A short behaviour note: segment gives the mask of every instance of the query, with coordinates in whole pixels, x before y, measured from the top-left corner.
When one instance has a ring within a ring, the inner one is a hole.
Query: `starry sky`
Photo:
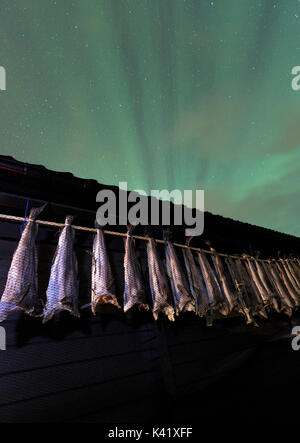
[[[296,0],[80,0],[0,0],[0,66],[6,67],[7,91],[0,91],[0,118],[1,154],[13,155],[18,160],[44,165],[50,169],[71,172],[80,177],[97,179],[100,183],[111,184],[127,181],[129,189],[143,189],[148,192],[152,189],[205,189],[205,210],[239,220],[300,236],[300,93],[291,88],[292,68],[300,64],[300,2]]]

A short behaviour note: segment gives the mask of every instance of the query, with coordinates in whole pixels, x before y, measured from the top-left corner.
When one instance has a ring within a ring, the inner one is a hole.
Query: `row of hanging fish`
[[[126,312],[136,305],[139,309],[152,310],[155,320],[160,313],[166,315],[172,322],[180,312],[191,311],[201,317],[205,317],[208,327],[216,316],[227,316],[235,312],[244,315],[247,324],[257,325],[256,318],[268,318],[269,311],[283,312],[290,316],[300,303],[300,259],[284,259],[263,261],[249,257],[235,258],[219,255],[212,249],[210,254],[201,251],[194,253],[187,242],[186,248],[182,249],[183,256],[181,261],[172,243],[165,238],[165,263],[161,260],[155,240],[149,236],[147,243],[147,257],[151,303],[147,298],[140,265],[135,249],[135,241],[132,235],[133,227],[129,227],[125,244],[124,268],[125,284],[123,299],[123,308]],[[5,320],[10,313],[19,310],[35,317],[43,317],[43,323],[49,320],[59,311],[67,311],[74,316],[79,317],[77,262],[74,250],[74,232],[71,215],[66,217],[65,224],[61,232],[51,268],[45,302],[38,296],[37,270],[38,262],[35,242],[38,227],[35,221],[45,206],[31,210],[9,270],[6,285],[0,303],[0,321]],[[113,276],[101,227],[97,225],[93,244],[91,272],[91,301],[89,305],[94,315],[101,304],[111,304],[118,308],[122,308],[116,296]]]

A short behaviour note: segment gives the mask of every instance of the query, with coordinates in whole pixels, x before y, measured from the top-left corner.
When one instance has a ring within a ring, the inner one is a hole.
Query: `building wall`
[[[262,321],[259,329],[245,326],[242,319],[221,319],[211,328],[206,328],[203,321],[196,318],[190,313],[183,314],[173,325],[166,321],[154,322],[150,313],[133,313],[126,315],[105,310],[95,317],[84,311],[80,320],[72,318],[66,313],[43,326],[40,321],[16,312],[4,323],[7,333],[7,351],[0,351],[0,422],[155,422],[171,421],[189,423],[196,421],[217,422],[297,422],[297,411],[288,405],[292,395],[297,398],[299,393],[298,376],[300,369],[299,353],[291,350],[290,337],[278,340],[279,336],[290,333],[293,324],[297,324],[297,316],[292,320],[276,315],[269,321]],[[40,228],[38,237],[39,257],[39,286],[42,294],[46,289],[52,258],[57,240],[57,231]],[[0,289],[2,293],[13,252],[19,237],[19,225],[1,222],[0,231]],[[89,295],[90,269],[90,256],[87,251],[91,245],[91,235],[76,236],[76,251],[79,263],[80,297],[83,304]],[[123,239],[110,238],[108,246],[120,296],[123,288]],[[141,260],[145,264],[144,252],[141,248]]]

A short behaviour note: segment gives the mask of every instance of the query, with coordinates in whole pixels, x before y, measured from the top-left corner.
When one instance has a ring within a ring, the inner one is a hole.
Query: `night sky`
[[[0,65],[6,68],[8,90],[0,92],[0,116],[1,154],[12,155],[19,160],[44,165],[50,169],[73,172],[77,176],[96,179],[104,184],[115,184],[127,180],[129,189],[205,189],[205,210],[240,220],[300,236],[300,93],[291,89],[292,68],[300,64],[300,2],[296,0],[87,0],[0,0]]]

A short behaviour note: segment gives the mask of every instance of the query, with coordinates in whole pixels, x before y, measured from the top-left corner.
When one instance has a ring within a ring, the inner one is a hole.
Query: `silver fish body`
[[[248,299],[250,303],[251,312],[254,316],[256,314],[264,318],[268,318],[265,310],[264,305],[256,286],[245,265],[243,264],[241,258],[236,260],[237,267],[241,277],[242,281],[244,284],[248,295]]]
[[[192,296],[189,291],[187,281],[176,253],[173,244],[169,241],[165,241],[166,266],[168,275],[170,279],[172,291],[175,310],[177,316],[180,312],[187,311],[195,311],[195,302]]]
[[[102,304],[111,304],[119,308],[120,307],[115,294],[114,281],[108,256],[103,232],[100,226],[96,226],[97,231],[93,243],[92,264],[91,287],[92,292],[91,297],[91,308],[94,315],[98,306]]]
[[[255,326],[258,326],[254,319],[245,283],[240,273],[237,265],[236,260],[234,260],[230,257],[225,258],[225,262],[229,271],[235,286],[237,294],[237,299],[236,308],[238,312],[245,316],[246,322],[247,324],[251,324]]]
[[[294,305],[287,293],[287,290],[284,285],[280,277],[270,261],[268,262],[264,262],[263,265],[265,270],[269,277],[269,278],[276,289],[278,295],[280,299],[281,306],[281,310],[287,314],[287,315],[291,316]]]
[[[74,231],[71,225],[73,217],[67,216],[65,221],[65,225],[60,234],[57,248],[54,257],[51,269],[48,287],[46,292],[47,300],[44,312],[44,317],[43,322],[50,320],[53,316],[55,314],[61,311],[67,311],[74,316],[79,317],[78,298],[77,262],[73,247],[74,239]]]
[[[293,270],[297,280],[299,286],[300,288],[300,262],[296,259],[292,259],[294,260],[288,260],[289,265]]]
[[[299,306],[299,293],[297,293],[297,289],[296,287],[290,279],[290,278],[281,262],[276,261],[274,264],[277,269],[282,280],[286,288],[290,298],[296,306]]]
[[[269,297],[271,306],[273,307],[276,312],[280,312],[280,309],[279,304],[277,299],[278,297],[276,288],[272,283],[272,279],[267,274],[262,262],[258,260],[255,260],[255,263],[258,274],[268,296]]]
[[[229,309],[227,304],[223,297],[222,291],[220,285],[216,276],[212,268],[209,263],[205,254],[203,251],[198,251],[198,259],[207,290],[209,303],[211,309],[219,311],[223,315],[228,315]]]
[[[299,303],[300,290],[297,279],[291,268],[289,266],[287,261],[282,259],[280,259],[279,262],[287,277],[290,284],[293,289],[293,290],[297,295],[297,299],[299,305]]]
[[[294,284],[298,287],[296,288],[300,289],[300,276],[297,276],[297,273],[294,268],[290,260],[284,260],[284,262],[288,269],[292,278],[293,278]]]
[[[125,246],[124,264],[125,282],[124,292],[123,296],[124,302],[124,311],[126,312],[134,306],[148,310],[150,305],[147,303],[145,293],[143,287],[141,271],[137,258],[134,247],[134,240],[131,235],[132,227],[128,229]]]
[[[38,295],[37,274],[37,253],[35,243],[38,227],[34,222],[46,205],[40,207],[31,209],[30,213],[16,250],[14,253],[8,274],[5,288],[0,303],[0,321],[4,321],[9,313],[18,310],[22,310],[31,315],[37,317],[42,315],[43,311],[43,305]]]
[[[157,250],[156,244],[154,238],[149,238],[147,244],[147,254],[149,274],[149,282],[153,305],[152,313],[156,321],[160,312],[164,313],[170,321],[174,321],[174,309],[171,304],[169,297],[168,290],[167,278],[165,274],[164,268]]]
[[[269,295],[262,281],[261,280],[258,270],[254,262],[254,261],[247,259],[245,262],[247,266],[249,272],[250,278],[251,276],[252,281],[257,289],[256,289],[260,297],[263,306],[268,307],[271,303],[271,299],[270,301]]]
[[[236,297],[232,290],[229,282],[227,276],[226,268],[223,265],[222,260],[220,255],[218,255],[214,250],[214,254],[212,256],[212,260],[214,264],[220,286],[224,295],[224,297],[228,306],[228,313],[230,313],[234,308]]]
[[[196,265],[192,252],[190,248],[184,248],[183,251],[184,259],[188,277],[190,288],[191,293],[194,297],[196,314],[202,317],[206,315],[209,308],[209,304],[208,295],[204,280],[201,274],[200,269]]]
[[[300,275],[300,259],[298,258],[294,258],[296,259],[292,262],[295,264],[298,271],[299,277]]]

